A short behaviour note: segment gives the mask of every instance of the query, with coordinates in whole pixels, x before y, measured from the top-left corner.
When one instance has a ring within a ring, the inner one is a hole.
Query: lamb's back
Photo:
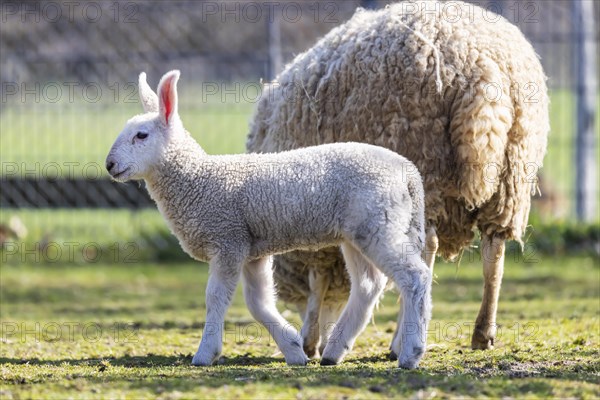
[[[319,248],[338,243],[341,238],[342,225],[348,217],[349,207],[356,208],[356,202],[364,203],[375,202],[391,190],[407,191],[405,179],[416,179],[420,182],[420,176],[408,176],[417,169],[402,157],[388,150],[375,146],[352,143],[319,146],[274,154],[249,155],[244,159],[250,166],[242,197],[244,204],[244,217],[257,252],[278,253],[300,248]]]

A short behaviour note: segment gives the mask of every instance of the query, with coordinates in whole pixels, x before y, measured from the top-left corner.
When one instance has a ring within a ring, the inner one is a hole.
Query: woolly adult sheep
[[[327,143],[351,141],[381,145],[402,154],[415,163],[423,176],[426,198],[427,262],[432,268],[436,253],[446,258],[454,258],[472,241],[475,227],[481,232],[481,250],[483,257],[484,295],[472,336],[472,347],[479,350],[493,347],[496,329],[496,313],[503,268],[504,242],[509,239],[521,240],[526,227],[532,195],[537,189],[536,175],[545,154],[549,124],[546,79],[537,55],[519,29],[498,15],[471,4],[460,2],[417,1],[398,3],[377,11],[358,10],[348,22],[334,29],[309,50],[295,58],[270,86],[258,104],[247,142],[248,152],[274,152]],[[320,336],[323,344],[349,289],[347,278],[343,277],[343,262],[337,249],[331,248],[315,254],[299,252],[275,257],[275,275],[280,297],[298,305],[304,319],[304,345],[310,355],[315,355]]]
[[[419,256],[424,244],[424,197],[421,178],[414,165],[394,152],[375,146],[355,143],[327,145],[275,154],[220,156],[208,156],[185,130],[178,115],[176,86],[180,72],[172,71],[161,78],[156,95],[147,85],[144,74],[140,75],[140,96],[146,112],[129,120],[107,156],[106,168],[115,180],[144,179],[151,196],[185,251],[196,259],[210,262],[209,277],[206,292],[207,317],[201,343],[192,363],[196,365],[211,365],[221,353],[224,317],[241,273],[244,283],[244,295],[251,314],[268,329],[289,365],[304,365],[307,361],[298,333],[280,314],[276,307],[270,256],[292,250],[341,245],[351,281],[352,290],[347,304],[325,349],[321,365],[337,364],[352,346],[356,337],[364,328],[389,276],[396,283],[405,299],[401,322],[402,337],[395,341],[400,367],[415,368],[423,355],[430,310],[431,271]]]

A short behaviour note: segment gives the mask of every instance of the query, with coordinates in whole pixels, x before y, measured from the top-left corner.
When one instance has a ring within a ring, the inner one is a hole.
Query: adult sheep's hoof
[[[323,366],[330,366],[337,365],[337,362],[333,360],[327,358],[323,358],[322,360],[321,358],[320,365]]]
[[[305,345],[303,348],[304,352],[308,357],[309,359],[313,359],[318,357],[320,355],[318,354],[316,346],[310,345]]]
[[[480,329],[475,329],[472,337],[471,346],[472,350],[488,350],[494,348],[494,337],[484,334]]]

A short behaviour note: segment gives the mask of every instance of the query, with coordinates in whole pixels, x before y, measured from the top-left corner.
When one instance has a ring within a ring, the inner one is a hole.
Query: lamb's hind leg
[[[499,295],[503,273],[505,244],[504,240],[496,237],[492,237],[486,234],[482,234],[481,247],[481,252],[483,260],[484,290],[481,307],[476,321],[471,343],[472,349],[489,349],[493,348],[496,334],[496,317]]]
[[[333,365],[338,364],[352,347],[357,336],[365,327],[382,292],[386,285],[387,279],[383,273],[376,268],[357,250],[351,244],[346,243],[341,246],[351,282],[350,296],[347,304],[330,336],[322,356],[321,365]]]
[[[426,349],[426,340],[428,324],[431,318],[431,285],[432,273],[421,257],[415,242],[407,237],[399,237],[395,231],[381,233],[382,237],[390,238],[386,241],[368,241],[364,247],[364,253],[395,282],[402,295],[402,306],[401,323],[399,329],[399,338],[401,345],[399,357],[399,367],[411,369],[416,368]]]
[[[329,279],[327,275],[314,268],[309,268],[309,283],[310,293],[307,302],[306,311],[305,311],[301,333],[303,340],[303,348],[307,356],[310,358],[317,356],[317,350],[319,346],[320,336],[319,322],[323,303],[329,284]]]
[[[299,335],[295,328],[288,322],[283,317],[276,308],[276,300],[273,280],[272,263],[272,257],[267,257],[256,261],[250,262],[245,265],[243,269],[243,278],[244,294],[247,306],[250,312],[256,320],[265,326],[274,339],[289,365],[306,365],[308,360],[303,351]]]
[[[398,359],[399,367],[411,369],[417,367],[426,349],[427,330],[431,315],[431,289],[432,275],[431,271],[423,261],[420,255],[404,255],[404,262],[394,271],[390,271],[402,294],[402,317],[399,336],[400,350]]]
[[[436,231],[434,227],[429,227],[427,230],[424,251],[423,249],[422,257],[432,273],[433,273],[435,259],[437,251],[439,247],[439,240]],[[390,356],[390,360],[396,360],[401,351],[401,340],[400,329],[402,322],[402,311],[400,311],[398,318],[397,327],[390,348],[391,351]]]

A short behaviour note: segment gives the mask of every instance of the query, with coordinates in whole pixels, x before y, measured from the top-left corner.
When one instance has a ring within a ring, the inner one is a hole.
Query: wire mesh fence
[[[140,186],[134,183],[125,190],[106,181],[104,158],[114,138],[129,117],[140,112],[137,96],[137,74],[146,71],[153,86],[163,73],[172,68],[181,69],[184,78],[180,104],[182,117],[193,135],[210,154],[244,152],[245,137],[254,107],[262,92],[262,81],[272,79],[283,65],[308,48],[327,32],[350,18],[358,7],[382,8],[391,1],[192,1],[124,1],[2,1],[0,8],[0,96],[1,222],[6,226],[11,217],[19,216],[34,238],[70,236],[55,226],[58,218],[78,220],[81,231],[75,236],[86,236],[86,225],[98,225],[90,219],[109,224],[106,235],[134,238],[140,218],[151,219],[146,212],[98,212],[79,217],[76,208],[152,207]],[[534,212],[546,219],[569,218],[574,215],[576,93],[578,60],[574,55],[577,40],[571,0],[490,0],[471,2],[483,8],[491,22],[500,14],[519,27],[533,44],[541,59],[549,79],[552,103],[549,148],[541,179],[543,196],[535,201]],[[36,210],[50,207],[65,208],[57,213]],[[441,4],[452,15],[452,0]],[[600,7],[596,2],[593,15],[598,22]],[[593,39],[597,45],[600,35],[597,23]],[[87,194],[79,196],[70,193],[78,190]]]

